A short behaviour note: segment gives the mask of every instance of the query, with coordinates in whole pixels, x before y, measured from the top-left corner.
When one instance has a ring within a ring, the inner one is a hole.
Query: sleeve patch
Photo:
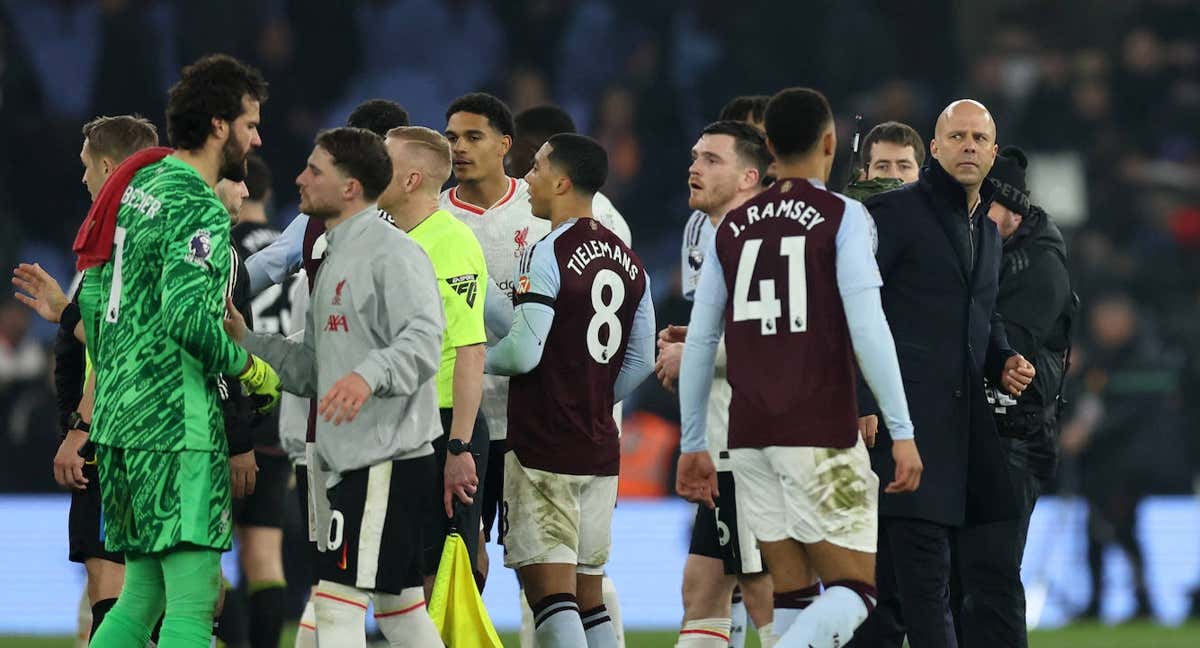
[[[187,262],[200,267],[208,267],[212,252],[211,233],[205,229],[200,229],[195,232],[189,241],[188,252],[183,259]]]
[[[445,280],[451,289],[455,291],[458,295],[463,296],[469,308],[473,308],[478,292],[478,274],[466,274],[448,278]]]

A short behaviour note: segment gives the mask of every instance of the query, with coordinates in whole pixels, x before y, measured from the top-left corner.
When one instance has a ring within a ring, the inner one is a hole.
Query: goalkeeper
[[[107,550],[126,554],[126,579],[118,601],[95,634],[91,647],[108,648],[145,645],[154,622],[164,613],[159,647],[209,647],[214,610],[220,587],[219,553],[231,547],[231,479],[217,382],[220,374],[236,375],[249,392],[267,395],[267,408],[278,394],[278,379],[268,365],[242,351],[222,331],[225,285],[230,272],[229,217],[212,189],[220,178],[242,180],[245,156],[261,143],[257,130],[260,103],[266,98],[266,84],[259,73],[229,56],[208,56],[183,69],[182,78],[170,91],[167,109],[168,135],[176,150],[151,149],[134,155],[108,178],[75,242],[79,268],[86,271],[79,305],[97,378],[92,434],[100,474]]]

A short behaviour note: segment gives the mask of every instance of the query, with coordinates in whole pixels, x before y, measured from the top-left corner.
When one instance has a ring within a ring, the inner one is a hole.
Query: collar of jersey
[[[509,177],[509,190],[498,201],[491,206],[485,209],[467,202],[460,200],[457,196],[457,186],[450,189],[449,195],[449,199],[452,205],[479,215],[506,204],[515,195],[517,187],[517,179]]]
[[[367,208],[352,216],[335,227],[326,231],[326,239],[331,250],[339,243],[343,243],[355,237],[367,228],[376,218],[378,211],[377,205],[371,204]]]

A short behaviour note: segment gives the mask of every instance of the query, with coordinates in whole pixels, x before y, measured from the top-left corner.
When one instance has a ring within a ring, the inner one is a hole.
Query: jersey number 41
[[[745,241],[737,267],[733,296],[733,322],[760,320],[762,336],[775,335],[778,329],[777,322],[782,313],[782,303],[776,296],[774,277],[759,279],[758,284],[758,300],[750,300],[750,290],[763,241],[759,238]],[[780,255],[787,258],[787,316],[789,333],[801,333],[807,331],[807,283],[805,257],[806,238],[802,236],[789,236],[779,240]],[[769,263],[767,268],[774,268],[778,265]]]

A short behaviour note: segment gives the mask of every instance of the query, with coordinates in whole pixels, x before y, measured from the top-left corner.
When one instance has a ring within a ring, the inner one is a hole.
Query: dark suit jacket
[[[984,216],[990,203],[991,183],[983,183],[982,200],[972,217],[979,238],[975,253],[970,248],[965,191],[935,160],[930,160],[916,183],[871,197],[866,204],[878,227],[878,263],[883,280],[882,303],[895,340],[909,408],[924,469],[919,489],[915,493],[883,494],[883,488],[894,476],[890,439],[881,420],[879,440],[871,452],[872,466],[880,477],[880,515],[923,519],[950,526],[1016,517],[1017,513],[1002,449],[984,393],[983,376],[999,377],[1010,351],[1002,324],[993,315],[997,294],[1002,241],[996,226]],[[860,384],[860,411],[865,415],[879,412],[868,389]]]

